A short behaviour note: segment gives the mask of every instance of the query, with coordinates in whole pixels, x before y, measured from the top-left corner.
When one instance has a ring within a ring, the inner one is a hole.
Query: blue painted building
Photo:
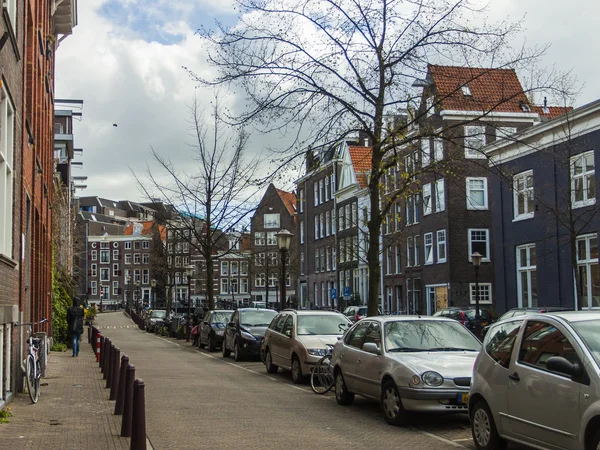
[[[600,308],[600,275],[598,263],[598,233],[600,229],[600,206],[595,168],[599,161],[600,133],[600,99],[552,119],[544,121],[507,139],[493,143],[485,149],[489,157],[491,169],[498,176],[490,178],[491,210],[493,217],[493,248],[496,284],[496,308],[499,313],[518,306],[562,306],[572,308]]]

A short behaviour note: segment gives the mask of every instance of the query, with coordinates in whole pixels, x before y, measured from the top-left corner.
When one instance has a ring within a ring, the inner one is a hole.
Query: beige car
[[[600,450],[600,312],[569,311],[534,314],[510,318],[493,324],[486,335],[482,350],[477,359],[470,389],[469,412],[471,418],[473,438],[477,449],[489,450],[505,448],[507,440],[517,442],[540,449]]]
[[[319,359],[327,353],[350,326],[351,322],[341,313],[326,311],[316,311],[312,310],[300,311],[288,309],[281,312],[274,318],[266,332],[264,341],[265,361],[267,373],[275,373],[280,368],[291,371],[293,381],[298,384],[303,382]]]

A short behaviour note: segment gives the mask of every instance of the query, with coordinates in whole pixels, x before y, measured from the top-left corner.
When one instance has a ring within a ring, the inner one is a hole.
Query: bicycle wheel
[[[322,395],[328,392],[334,386],[334,380],[330,370],[331,357],[328,355],[321,358],[311,370],[311,378],[310,378],[312,390],[316,393]]]
[[[34,404],[38,402],[39,396],[39,377],[35,373],[35,361],[33,356],[29,355],[27,359],[26,368],[26,378],[27,388],[30,399]]]

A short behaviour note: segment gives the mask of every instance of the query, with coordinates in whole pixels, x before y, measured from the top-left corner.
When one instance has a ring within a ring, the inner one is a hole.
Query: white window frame
[[[277,240],[276,233],[278,232],[272,231],[268,231],[270,232],[266,232],[266,245],[270,246],[275,245],[277,245]]]
[[[428,138],[421,138],[421,167],[426,167],[430,164],[431,160],[431,150],[430,139]]]
[[[320,237],[323,238],[325,237],[325,217],[324,213],[321,213],[320,216]]]
[[[91,264],[91,275],[92,277],[96,277],[97,275],[97,264]]]
[[[148,241],[142,241],[142,249],[149,249],[150,247],[150,242]],[[188,251],[185,248],[185,247],[187,244],[188,243],[184,244],[184,251]]]
[[[303,244],[304,242],[304,221],[300,221],[300,243]]]
[[[423,244],[424,248],[424,265],[429,265],[434,264],[433,233],[429,232],[424,234]]]
[[[492,294],[492,283],[478,283],[479,291],[479,305],[488,305],[493,303]],[[476,304],[475,293],[476,283],[469,283],[470,304],[474,305]],[[482,290],[487,290],[487,294],[489,297],[489,299],[483,300],[482,297]]]
[[[97,282],[95,281],[91,281],[90,286],[91,290],[91,294],[92,296],[96,296],[97,294]]]
[[[248,292],[248,279],[246,278],[240,278],[240,293],[243,294],[247,294]]]
[[[92,250],[91,253],[91,259],[92,261],[96,261],[97,259],[97,250]]]
[[[132,245],[131,241],[128,241],[124,243],[124,249],[127,250],[131,250]]]
[[[319,231],[320,227],[319,224],[320,218],[319,214],[316,214],[314,217],[314,239],[317,240],[319,239]]]
[[[330,179],[329,175],[326,175],[324,179],[325,187],[325,200],[326,202],[330,200],[331,199],[330,184]]]
[[[299,189],[299,212],[304,212],[304,189]]]
[[[314,195],[314,206],[318,206],[319,204],[319,198],[318,193],[319,195],[318,188],[318,183],[316,180],[313,185]]]
[[[229,262],[227,261],[222,261],[221,264],[220,271],[220,275],[223,276],[228,276],[229,274]]]
[[[586,279],[590,280],[594,279],[591,275],[592,266],[598,266],[599,262],[599,258],[590,258],[591,252],[591,240],[595,238],[597,247],[600,244],[597,232],[592,234],[582,235],[577,237],[576,249],[577,253],[576,258],[577,260],[578,270],[584,269],[586,273]],[[587,292],[584,294],[588,300],[588,305],[581,305],[581,309],[597,309],[597,307],[590,306],[589,301],[592,296],[592,286],[588,281]],[[581,241],[585,241],[585,248],[586,254],[584,259],[579,253],[579,244]],[[577,296],[578,303],[583,300]],[[575,307],[580,308],[579,304]]]
[[[265,232],[255,232],[254,235],[254,242],[255,246],[264,246],[265,244],[265,238],[266,236]]]
[[[570,157],[570,174],[572,207],[577,208],[592,205],[596,203],[596,192],[594,192],[594,197],[589,199],[586,180],[589,178],[595,179],[595,155],[593,150]],[[583,200],[576,200],[575,195],[576,195],[575,184],[578,179],[583,179]],[[583,171],[579,174],[575,174],[575,163],[579,160],[583,160]],[[588,171],[585,162],[590,155],[594,163],[594,168]]]
[[[118,277],[119,275],[119,265],[118,263],[114,263],[112,273],[113,271],[113,277]]]
[[[257,273],[255,276],[255,287],[265,287],[266,283],[266,277],[264,272],[262,273]]]
[[[395,273],[400,275],[401,271],[401,246],[396,244],[395,249]]]
[[[485,126],[481,125],[469,125],[464,127],[464,142],[465,158],[470,159],[485,159],[486,155],[481,150],[486,144]]]
[[[489,210],[488,193],[488,186],[487,177],[466,177],[466,208],[469,210]],[[476,182],[483,181],[483,195],[484,205],[479,205],[473,204],[471,200],[471,191],[478,191],[478,189],[471,189],[471,182]]]
[[[110,262],[110,250],[100,250],[100,263],[103,264],[109,264]],[[106,255],[106,258],[103,258],[103,255]]]
[[[437,258],[437,263],[443,263],[447,262],[447,244],[446,230],[436,230],[436,240],[437,250],[436,254]],[[443,246],[444,252],[444,256],[442,259],[440,256],[440,250]]]
[[[517,133],[517,128],[515,127],[497,127],[496,130],[496,141],[510,139],[511,136]]]
[[[135,253],[134,256],[134,264],[141,264],[141,255],[139,253]],[[179,257],[176,257],[176,261],[178,259]]]
[[[326,211],[325,214],[325,236],[329,236],[331,234],[330,219],[330,211]]]
[[[422,189],[423,211],[423,216],[428,215],[432,213],[432,200],[431,183],[428,183],[423,185]]]
[[[326,199],[325,200],[324,189],[324,180],[322,179],[320,180],[319,181],[319,192],[320,204],[325,203]]]
[[[391,249],[393,248],[389,247],[387,248],[386,249],[386,275],[390,275],[392,274],[393,256]]]
[[[414,258],[413,265],[416,266],[420,266],[421,263],[420,258],[420,235],[415,235],[414,238]]]
[[[108,267],[102,267],[104,268],[100,268],[100,278],[99,276],[100,281],[110,281],[110,268]],[[105,274],[106,276],[103,275]]]
[[[239,273],[239,265],[237,261],[232,261],[230,265],[230,272],[231,276],[237,276]]]
[[[443,140],[439,138],[435,138],[433,141],[433,161],[435,162],[439,162],[443,160]]]
[[[482,258],[481,262],[491,262],[490,255],[490,230],[488,229],[471,228],[467,230],[468,236],[468,262],[472,262],[471,256],[473,252],[472,245],[472,232],[486,232],[486,248],[487,256]],[[481,241],[474,241],[477,242],[483,242]]]
[[[132,255],[130,254],[125,254],[125,264],[129,265],[130,264],[132,263]]]
[[[149,269],[143,269],[142,274],[142,284],[146,285],[150,284],[150,278]]]
[[[279,229],[280,227],[280,213],[267,213],[263,215],[263,224],[265,229]]]
[[[536,272],[536,264],[531,264],[531,249],[536,250],[536,245],[533,243],[517,246],[515,247],[516,255],[516,266],[517,288],[518,307],[530,307],[539,306],[532,304],[532,283],[531,276],[532,272]],[[528,293],[528,299],[523,299],[523,289],[521,273],[526,273],[527,277]],[[527,261],[523,262],[521,259],[521,250],[525,250]]]
[[[436,213],[445,211],[445,181],[443,178],[436,180],[435,185],[435,203]]]
[[[118,296],[119,294],[119,282],[115,280],[112,284],[112,295],[114,296]]]
[[[529,170],[524,172],[514,175],[513,180],[513,197],[514,221],[516,221],[533,218],[535,210],[535,205],[531,205],[533,210],[529,211],[527,205],[527,196],[533,201],[534,197],[533,170]],[[518,208],[519,206],[519,197],[524,195],[525,212],[519,214]],[[527,181],[530,176],[531,178],[531,187],[527,187]],[[519,183],[523,183],[523,188],[519,188]]]
[[[240,264],[240,276],[246,276],[248,275],[249,265],[248,261],[241,261]]]
[[[223,294],[228,294],[229,292],[229,279],[227,278],[221,278],[220,293]]]
[[[413,237],[411,236],[407,237],[406,256],[407,254],[406,261],[406,267],[413,267],[414,249]]]
[[[435,112],[434,105],[434,96],[430,96],[426,98],[426,116],[428,117],[432,116]]]

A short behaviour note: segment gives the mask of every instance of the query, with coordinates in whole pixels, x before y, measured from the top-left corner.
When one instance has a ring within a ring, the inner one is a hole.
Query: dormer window
[[[519,104],[523,112],[531,112],[531,108],[530,108],[529,104],[525,103],[524,101],[520,101]]]
[[[470,89],[468,85],[463,85],[465,86],[461,86],[461,90],[464,96],[472,96],[471,90]]]

